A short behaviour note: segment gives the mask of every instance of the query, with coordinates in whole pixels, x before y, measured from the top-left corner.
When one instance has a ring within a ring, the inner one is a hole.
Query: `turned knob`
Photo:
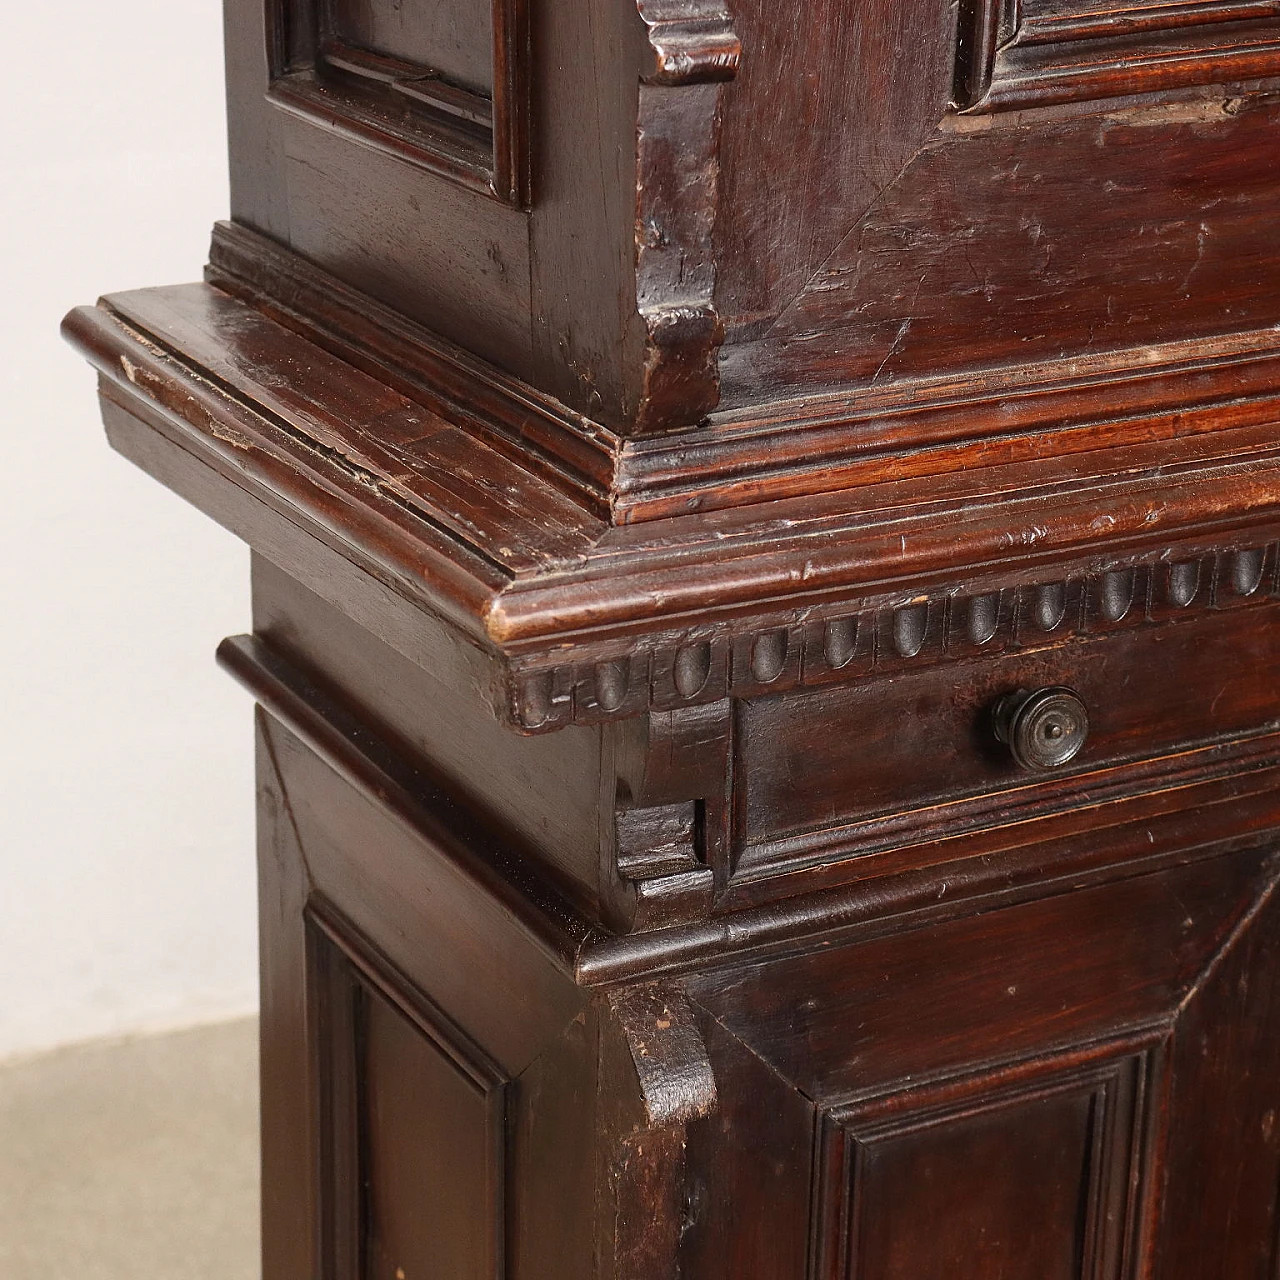
[[[1089,727],[1088,714],[1084,703],[1076,693],[1066,687],[1051,687],[1033,691],[1018,690],[1002,697],[993,707],[993,725],[997,739],[1008,746],[1015,760],[1022,768],[1036,770],[1060,767],[1075,758],[1087,739]]]

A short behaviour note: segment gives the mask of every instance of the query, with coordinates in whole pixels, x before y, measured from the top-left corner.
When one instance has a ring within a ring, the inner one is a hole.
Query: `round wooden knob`
[[[1019,690],[1000,698],[993,709],[995,736],[1008,746],[1016,762],[1025,769],[1040,770],[1061,767],[1076,757],[1087,739],[1089,728],[1087,709],[1078,695],[1066,687],[1051,687],[1033,691]]]

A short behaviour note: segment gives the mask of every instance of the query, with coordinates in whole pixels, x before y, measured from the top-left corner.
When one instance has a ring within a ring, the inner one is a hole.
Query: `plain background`
[[[73,0],[5,8],[7,61],[0,86],[3,199],[0,398],[3,412],[0,512],[4,552],[0,575],[0,833],[0,1059],[90,1037],[155,1030],[252,1012],[256,1001],[250,702],[212,663],[217,640],[248,627],[247,553],[241,544],[108,450],[97,418],[93,375],[57,334],[63,312],[107,292],[199,278],[212,221],[227,214],[220,0]]]

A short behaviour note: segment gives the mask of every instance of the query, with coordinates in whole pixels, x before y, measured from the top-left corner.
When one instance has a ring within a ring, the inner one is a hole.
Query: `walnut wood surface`
[[[95,367],[112,446],[252,546],[254,634],[224,640],[218,659],[256,698],[261,891],[264,1280],[1272,1280],[1280,1274],[1280,639],[1280,259],[1277,255],[1280,8],[1275,1],[819,0],[784,14],[764,0],[449,3],[226,0],[233,220],[215,227],[206,282],[113,295],[68,316],[66,334]],[[1040,769],[1001,740],[999,709],[1047,689],[1085,711],[1090,733],[1067,763]]]
[[[1248,546],[1277,518],[1276,445],[1269,424],[1092,451],[1090,484],[1080,485],[1074,459],[970,469],[942,477],[906,477],[809,499],[612,528],[564,493],[418,403],[300,338],[254,309],[204,285],[125,294],[68,318],[68,332],[101,369],[116,403],[167,416],[169,437],[185,451],[222,457],[242,487],[332,527],[333,535],[383,559],[406,591],[495,644],[510,649],[574,640],[583,652],[607,639],[704,626],[713,617],[788,622],[801,609],[900,593],[908,599],[930,584],[1027,581],[1096,558],[1169,549],[1172,560],[1216,546]],[[383,534],[347,536],[343,525],[369,521],[376,510]]]

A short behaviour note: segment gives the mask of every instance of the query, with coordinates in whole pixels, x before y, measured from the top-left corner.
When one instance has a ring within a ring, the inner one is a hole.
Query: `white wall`
[[[255,994],[250,701],[212,664],[213,648],[223,634],[248,629],[247,554],[242,545],[109,450],[100,431],[91,372],[57,336],[62,313],[109,291],[199,278],[211,223],[227,210],[219,0],[73,0],[58,4],[5,6],[5,70],[0,80],[0,434],[0,1014],[0,1058],[81,1038],[153,1029],[252,1011]]]

